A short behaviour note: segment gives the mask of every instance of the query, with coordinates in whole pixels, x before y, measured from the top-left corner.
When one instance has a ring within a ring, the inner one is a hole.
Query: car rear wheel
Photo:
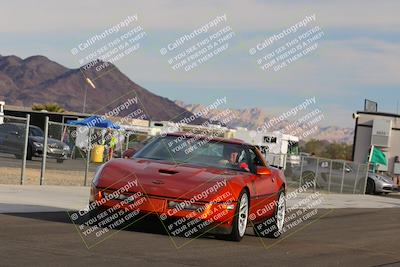
[[[260,223],[254,225],[254,231],[257,236],[264,237],[273,238],[277,238],[283,233],[284,223],[286,212],[286,204],[285,191],[280,189],[277,200],[275,204],[275,209],[274,216]]]
[[[26,159],[28,160],[32,160],[33,153],[32,148],[31,146],[28,146],[27,151]]]
[[[313,182],[315,181],[315,177],[316,177],[315,173],[311,171],[304,171],[302,174],[302,185],[304,185],[308,182]]]
[[[239,196],[237,205],[235,213],[233,220],[233,225],[231,234],[227,235],[218,235],[217,238],[233,241],[239,241],[244,237],[247,226],[249,209],[249,195],[247,191],[248,190],[242,190],[242,191]]]
[[[29,145],[27,149],[26,159],[28,160],[32,160],[33,152],[32,153],[32,149]],[[23,155],[21,154],[15,154],[15,157],[18,159],[22,159],[23,157]]]

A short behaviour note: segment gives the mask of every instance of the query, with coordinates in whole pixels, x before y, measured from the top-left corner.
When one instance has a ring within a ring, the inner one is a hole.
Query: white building
[[[379,165],[378,170],[387,172],[390,174],[400,175],[400,163],[394,163],[400,159],[400,115],[396,114],[377,112],[358,111],[353,115],[355,119],[355,128],[353,148],[353,160],[358,163],[366,163],[368,157],[370,148],[373,144],[375,146],[384,152],[388,161],[388,166]]]

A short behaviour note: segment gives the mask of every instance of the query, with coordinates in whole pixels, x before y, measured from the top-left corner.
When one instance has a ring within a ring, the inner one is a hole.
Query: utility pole
[[[84,100],[82,113],[85,113],[86,109],[86,105],[87,95],[88,88],[86,84],[85,87]],[[88,78],[85,79],[86,83],[87,83],[94,89],[96,88],[93,82]]]

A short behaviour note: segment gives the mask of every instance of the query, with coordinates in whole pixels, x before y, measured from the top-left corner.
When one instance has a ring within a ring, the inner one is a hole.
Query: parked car
[[[26,125],[21,123],[4,123],[0,125],[0,152],[9,154],[13,154],[19,159],[23,157],[23,151],[25,139],[25,129]],[[33,156],[40,157],[43,155],[43,147],[44,133],[39,127],[35,126],[29,126],[28,146],[26,159],[31,160]],[[47,156],[51,158],[56,158],[58,163],[61,163],[70,156],[70,149],[68,145],[58,140],[52,138],[48,138],[48,143]]]
[[[292,176],[298,179],[302,178],[302,183],[303,185],[308,182],[312,182],[316,181],[316,187],[320,189],[327,189],[329,185],[341,188],[342,178],[344,174],[344,181],[351,180],[353,181],[355,174],[353,170],[351,165],[345,162],[341,161],[332,161],[332,165],[330,167],[331,161],[324,160],[320,159],[317,167],[317,158],[312,157],[308,157],[303,159],[302,167],[298,166],[294,167],[290,165],[289,171]],[[349,185],[344,183],[344,187],[349,187],[353,188],[353,184]],[[318,176],[316,173],[318,170]],[[343,165],[344,167],[344,173],[343,170]]]
[[[374,194],[385,193],[385,194],[398,191],[398,187],[391,178],[388,177],[380,174],[372,173],[374,172],[369,172],[367,181],[366,192],[368,194]]]

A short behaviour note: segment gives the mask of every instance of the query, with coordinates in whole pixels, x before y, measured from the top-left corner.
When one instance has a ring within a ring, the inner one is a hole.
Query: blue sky
[[[129,15],[137,14],[139,18],[137,24],[143,27],[147,35],[137,53],[125,57],[115,64],[135,82],[155,93],[173,100],[177,99],[189,103],[209,104],[217,98],[227,96],[228,106],[233,108],[260,107],[274,114],[286,111],[310,97],[316,96],[318,105],[325,114],[324,125],[353,126],[352,112],[362,109],[364,97],[378,101],[380,111],[395,112],[397,102],[400,98],[400,32],[399,1],[274,1],[196,1],[174,0],[152,1],[71,1],[58,2],[46,0],[36,1],[0,1],[0,54],[5,55],[13,54],[24,58],[33,55],[41,54],[68,67],[80,67],[77,58],[70,53],[71,48],[95,34],[116,24]],[[236,36],[230,40],[229,49],[189,73],[182,71],[173,71],[167,62],[167,57],[161,55],[159,50],[183,34],[190,32],[214,18],[224,14],[228,15],[226,25],[231,26]],[[265,72],[258,67],[253,56],[249,56],[248,49],[270,36],[315,13],[316,19],[312,26],[319,25],[325,33],[319,42],[317,50],[300,59],[279,72]]]

